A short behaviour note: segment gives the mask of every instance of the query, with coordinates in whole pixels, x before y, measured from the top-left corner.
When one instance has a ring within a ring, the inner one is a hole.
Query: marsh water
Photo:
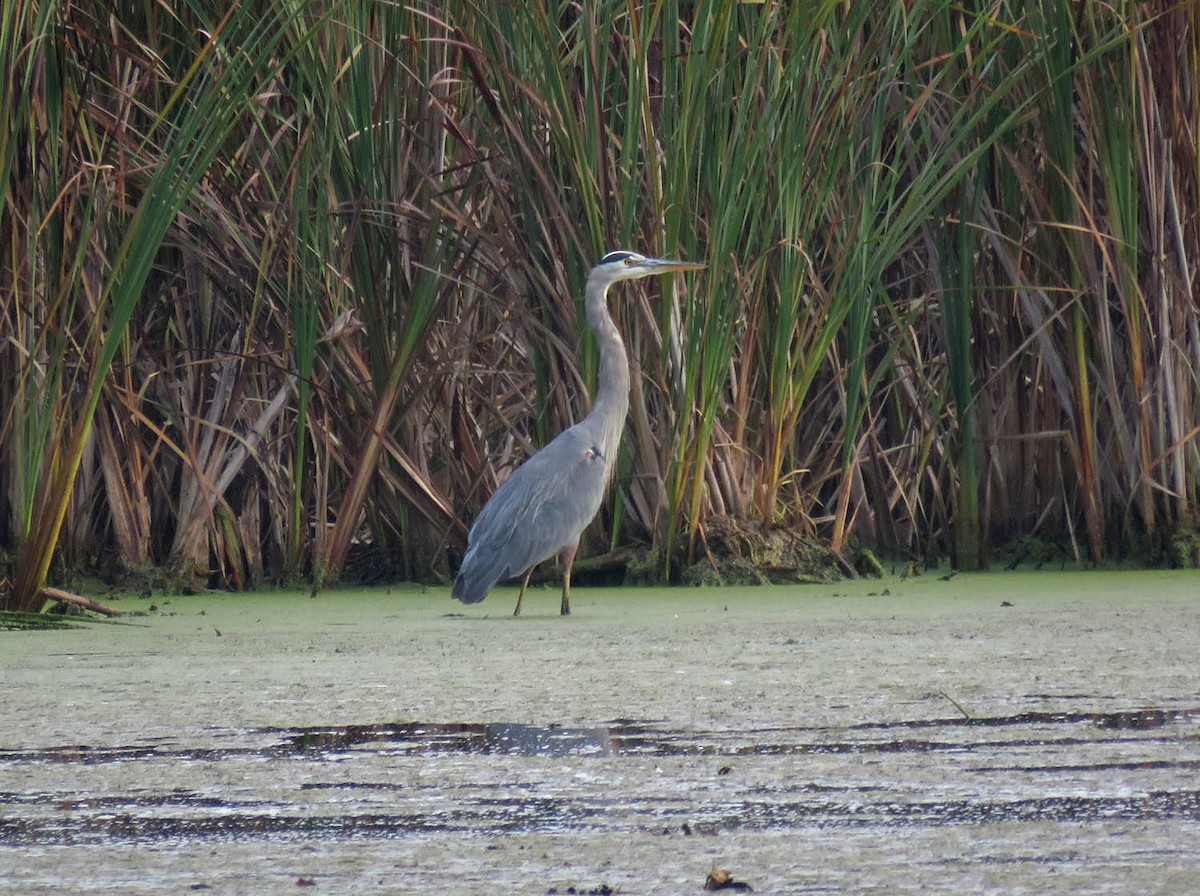
[[[521,619],[509,617],[516,592],[503,589],[465,612],[442,591],[399,588],[328,593],[158,599],[152,615],[72,631],[0,632],[0,893],[118,892],[125,893],[698,893],[715,865],[762,893],[1191,893],[1200,879],[1200,573],[1090,572],[965,575],[780,588],[683,590],[576,589],[571,617],[559,618],[556,591],[532,591]],[[152,601],[125,599],[120,608],[147,610]]]

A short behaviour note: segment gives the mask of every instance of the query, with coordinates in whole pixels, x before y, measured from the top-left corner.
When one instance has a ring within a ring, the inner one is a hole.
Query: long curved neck
[[[603,450],[606,463],[611,464],[615,461],[629,406],[630,374],[627,354],[621,337],[607,307],[607,287],[594,276],[589,276],[586,289],[586,312],[588,321],[595,334],[599,349],[598,389],[589,417],[599,421],[603,429]]]

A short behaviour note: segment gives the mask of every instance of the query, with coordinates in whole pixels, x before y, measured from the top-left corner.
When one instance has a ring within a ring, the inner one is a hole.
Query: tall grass
[[[46,136],[53,147],[49,157],[59,163],[84,162],[94,177],[81,182],[76,171],[53,166],[46,174],[55,193],[42,221],[25,221],[27,228],[51,227],[50,240],[76,248],[73,260],[61,259],[45,334],[78,338],[86,367],[70,369],[62,340],[52,354],[36,350],[26,357],[17,380],[27,395],[40,385],[39,406],[29,415],[45,438],[27,445],[21,460],[27,472],[24,487],[33,486],[33,505],[25,501],[17,533],[20,542],[8,604],[18,610],[35,609],[57,544],[80,465],[111,367],[125,344],[126,331],[167,232],[237,121],[278,41],[278,18],[245,8],[209,19],[205,10],[193,10],[204,35],[160,110],[152,114],[145,132],[120,149],[140,157],[149,151],[150,175],[130,215],[117,207],[119,184],[113,183],[104,164],[93,158],[69,160],[64,157],[68,139],[81,139],[80,151],[104,151],[107,135],[96,135],[99,146],[72,132],[76,123],[63,112],[79,114],[88,94],[82,76],[92,72],[67,71],[60,82],[55,61],[62,20],[47,28],[39,44],[46,93],[31,99],[26,91],[37,89],[33,78],[26,78],[17,105],[28,109],[28,117],[15,123],[33,148]],[[29,196],[47,201],[46,181],[35,176],[27,186]],[[83,190],[77,221],[63,221],[77,190]],[[32,256],[36,264],[43,244],[39,242]],[[119,97],[120,84],[105,84]],[[41,292],[34,279],[31,299]],[[59,11],[47,3],[51,20]],[[125,218],[119,224],[101,215]]]
[[[0,359],[16,376],[0,384],[0,538],[9,554],[8,605],[34,608],[55,554],[105,569],[172,565],[193,583],[240,587],[266,579],[327,581],[362,559],[356,573],[439,579],[453,569],[472,515],[513,466],[588,409],[597,360],[583,314],[580,286],[593,259],[616,245],[709,262],[703,276],[616,289],[611,301],[638,375],[614,492],[587,541],[618,564],[632,546],[649,551],[662,578],[706,557],[706,521],[724,513],[805,531],[841,549],[868,542],[896,555],[983,566],[1000,543],[1029,535],[1063,540],[1082,563],[1145,548],[1165,558],[1171,536],[1195,522],[1200,328],[1192,301],[1197,234],[1195,3],[837,3],[550,2],[523,7],[472,0],[400,6],[353,0],[333,4],[133,6],[113,17],[100,6],[23,0],[0,12],[0,239]]]

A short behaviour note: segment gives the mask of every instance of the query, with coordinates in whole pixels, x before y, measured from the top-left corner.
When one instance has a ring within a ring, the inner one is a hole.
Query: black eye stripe
[[[635,254],[627,251],[618,250],[607,253],[600,261],[600,264],[621,263],[619,262],[631,263],[636,258]]]

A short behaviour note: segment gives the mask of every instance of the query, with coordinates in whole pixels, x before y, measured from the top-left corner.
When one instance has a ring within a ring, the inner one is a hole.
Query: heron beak
[[[703,263],[656,258],[646,258],[643,265],[654,273],[665,273],[679,271],[694,271],[706,269],[707,265]]]

